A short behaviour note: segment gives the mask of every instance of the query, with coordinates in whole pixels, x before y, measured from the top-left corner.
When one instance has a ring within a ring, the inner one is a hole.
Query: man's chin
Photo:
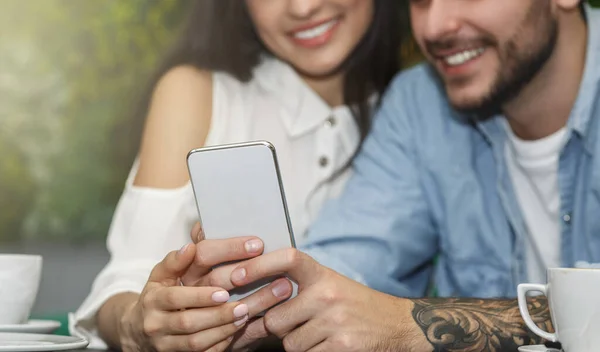
[[[454,110],[466,115],[479,121],[485,120],[494,116],[501,113],[501,108],[499,105],[485,99],[454,99],[450,98],[450,103]]]
[[[501,107],[489,92],[482,94],[467,94],[469,88],[473,89],[473,82],[471,78],[457,79],[450,80],[443,76],[435,66],[430,63],[429,67],[435,74],[435,76],[445,89],[449,102],[453,109],[478,121],[484,120],[501,112]]]

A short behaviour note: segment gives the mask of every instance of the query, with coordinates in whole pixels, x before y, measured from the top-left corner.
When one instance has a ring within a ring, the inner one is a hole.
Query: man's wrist
[[[393,350],[405,352],[415,352],[432,351],[433,347],[424,334],[422,330],[415,321],[412,314],[414,308],[414,304],[411,300],[403,298],[395,298],[397,307],[398,314],[395,315],[396,325],[392,340]]]
[[[542,342],[540,338],[526,328],[520,315],[519,308],[516,300],[512,299],[445,298],[422,298],[409,300],[414,304],[411,310],[412,320],[422,331],[434,350],[475,350],[496,351],[515,350],[520,346],[526,344],[538,344]],[[551,324],[545,299],[535,300],[531,302],[537,304],[535,319],[538,324]]]

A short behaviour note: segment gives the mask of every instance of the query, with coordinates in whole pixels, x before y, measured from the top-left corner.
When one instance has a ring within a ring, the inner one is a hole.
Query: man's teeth
[[[324,34],[330,29],[337,23],[337,19],[336,19],[323,24],[313,28],[307,30],[301,31],[294,33],[294,37],[298,38],[299,39],[312,39],[320,36]]]
[[[480,56],[486,49],[483,48],[476,49],[466,50],[450,56],[445,57],[444,60],[449,66],[456,66],[461,65]]]

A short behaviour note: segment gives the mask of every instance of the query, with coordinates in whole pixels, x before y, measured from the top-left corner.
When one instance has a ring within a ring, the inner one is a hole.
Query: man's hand
[[[467,298],[437,298],[405,299],[393,297],[377,292],[344,277],[320,265],[308,256],[294,249],[270,253],[243,263],[232,272],[231,279],[235,285],[243,285],[275,274],[286,274],[300,285],[298,297],[268,311],[265,317],[267,330],[281,338],[287,351],[490,351],[516,350],[521,345],[542,343],[541,339],[529,331],[521,318],[516,300],[504,299],[487,300]],[[530,311],[535,322],[549,331],[553,331],[546,299],[530,299]]]
[[[254,281],[274,275],[286,274],[299,285],[299,293],[297,297],[269,310],[264,317],[267,330],[282,339],[286,351],[431,351],[433,348],[411,316],[412,302],[384,294],[368,288],[333,271],[319,264],[306,254],[294,249],[276,251],[242,263],[231,273],[231,281],[237,286],[242,286]]]

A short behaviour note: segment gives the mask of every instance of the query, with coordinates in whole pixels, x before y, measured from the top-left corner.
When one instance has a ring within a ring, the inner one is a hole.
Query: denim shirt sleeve
[[[420,296],[425,293],[430,277],[432,259],[437,251],[437,236],[420,180],[420,169],[416,146],[418,138],[410,119],[411,84],[399,76],[390,87],[376,116],[373,128],[353,166],[354,172],[341,196],[325,205],[309,234],[308,241],[302,249],[322,264],[370,287],[396,296]]]

